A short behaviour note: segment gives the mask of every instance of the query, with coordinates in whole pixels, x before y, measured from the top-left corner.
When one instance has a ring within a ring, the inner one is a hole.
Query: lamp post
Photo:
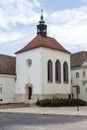
[[[79,105],[78,101],[79,97],[79,88],[78,83],[76,87],[77,95],[77,110],[79,113]]]
[[[78,83],[76,86],[72,86],[76,88],[77,100],[77,110],[79,113],[79,105],[78,101],[79,97],[79,88]]]

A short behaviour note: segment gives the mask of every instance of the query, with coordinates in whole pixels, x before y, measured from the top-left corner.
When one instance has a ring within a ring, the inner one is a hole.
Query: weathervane
[[[43,10],[41,10],[41,16],[43,16]]]
[[[41,10],[41,18],[43,21],[43,10]]]

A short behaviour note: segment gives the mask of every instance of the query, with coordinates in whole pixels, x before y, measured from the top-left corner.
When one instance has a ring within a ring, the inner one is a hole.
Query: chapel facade
[[[31,102],[35,102],[39,99],[44,99],[56,97],[57,98],[67,98],[70,96],[71,92],[71,83],[70,64],[70,53],[54,38],[47,36],[47,26],[45,23],[42,12],[41,15],[39,23],[37,26],[37,36],[32,40],[23,48],[17,52],[16,53],[16,76],[17,74],[16,83],[15,98],[15,102],[27,102],[25,103]]]

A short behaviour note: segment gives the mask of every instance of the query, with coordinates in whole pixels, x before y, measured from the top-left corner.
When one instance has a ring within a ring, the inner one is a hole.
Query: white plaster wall
[[[87,101],[87,81],[84,85],[82,82],[83,78],[84,80],[83,76],[83,72],[84,68],[75,68],[77,69],[72,69],[71,73],[72,81],[72,86],[79,84],[77,85],[80,86],[80,91],[79,98],[84,100]],[[72,91],[74,98],[77,98],[76,90],[77,89],[72,87]],[[79,78],[76,78],[76,72],[79,72]],[[86,73],[87,72],[87,68],[85,68]],[[85,77],[87,78],[87,76]],[[87,79],[86,79],[86,80],[87,80]]]
[[[25,85],[30,82],[32,84],[33,86],[33,94],[40,94],[42,93],[41,82],[42,82],[41,79],[41,48],[35,48],[37,49],[33,49],[22,53],[18,53],[16,56],[16,72],[17,76],[16,85],[16,94],[24,94],[25,92]],[[27,59],[31,59],[32,60],[32,64],[31,67],[27,66]],[[30,77],[30,81],[29,80]]]
[[[2,93],[0,93],[0,99],[3,99],[3,101],[0,101],[0,103],[5,103],[14,102],[15,86],[15,77],[17,76],[6,75],[0,74],[0,88],[2,85]]]
[[[43,80],[42,82],[43,90],[42,90],[44,94],[70,94],[71,92],[71,81],[70,66],[70,54],[68,53],[62,52],[60,51],[47,48],[43,48],[42,51],[42,71],[43,69],[42,74]],[[47,63],[49,59],[51,59],[53,63],[53,83],[48,83],[47,76]],[[60,61],[61,65],[61,83],[56,83],[55,80],[55,63],[57,59]],[[63,63],[66,61],[68,63],[69,73],[69,83],[67,84],[66,85],[63,81]]]

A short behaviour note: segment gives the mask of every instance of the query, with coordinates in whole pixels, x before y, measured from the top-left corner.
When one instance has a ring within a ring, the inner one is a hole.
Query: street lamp
[[[78,84],[74,86],[72,86],[76,88],[77,100],[77,110],[79,113],[79,105],[78,101],[79,97],[79,90],[80,92],[79,88]]]

